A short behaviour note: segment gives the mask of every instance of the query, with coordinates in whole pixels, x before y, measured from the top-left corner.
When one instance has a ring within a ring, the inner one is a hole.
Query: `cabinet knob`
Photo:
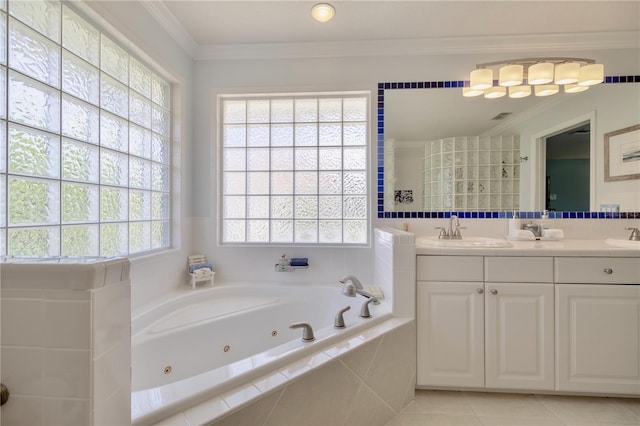
[[[484,289],[482,288],[477,288],[476,291],[478,294],[482,294],[484,293]]]
[[[4,384],[0,383],[0,405],[3,405],[8,401],[9,397],[10,394],[8,389]]]
[[[609,268],[605,268],[604,271],[607,274],[611,274],[613,273],[613,269]]]
[[[496,295],[498,292],[498,290],[496,289],[491,289],[490,292],[492,295]]]

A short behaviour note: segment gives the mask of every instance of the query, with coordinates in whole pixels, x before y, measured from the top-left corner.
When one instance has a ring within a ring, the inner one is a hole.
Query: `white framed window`
[[[362,92],[343,92],[335,94],[314,94],[242,96],[223,95],[219,97],[219,134],[220,238],[221,244],[322,245],[368,245],[369,225],[368,162],[369,95]]]
[[[23,257],[82,256],[113,256],[145,252],[170,247],[170,181],[171,137],[170,84],[77,12],[66,3],[53,0],[8,1],[0,2],[0,255]]]

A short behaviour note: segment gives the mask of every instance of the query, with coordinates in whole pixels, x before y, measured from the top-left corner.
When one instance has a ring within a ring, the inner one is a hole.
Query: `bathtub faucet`
[[[303,332],[302,341],[305,342],[310,342],[315,340],[315,339],[312,327],[307,323],[292,323],[289,328],[291,329],[302,328],[303,328]]]
[[[355,276],[351,275],[346,275],[338,281],[343,284],[342,294],[349,297],[354,297],[359,294],[367,298],[373,299],[372,303],[376,305],[380,304],[379,300],[370,293],[365,290],[360,282]]]

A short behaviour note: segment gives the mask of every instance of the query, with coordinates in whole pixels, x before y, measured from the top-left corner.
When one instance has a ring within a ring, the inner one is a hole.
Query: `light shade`
[[[576,62],[570,62],[566,63],[560,64],[555,67],[555,78],[554,83],[563,85],[566,84],[572,84],[578,82],[580,64]]]
[[[502,66],[499,71],[499,85],[507,87],[510,86],[516,86],[522,84],[523,78],[523,65],[517,64]]]
[[[313,6],[311,11],[312,17],[319,22],[323,23],[328,21],[332,19],[335,15],[335,8],[331,5],[327,3],[320,3]]]
[[[521,85],[517,86],[510,86],[509,89],[509,97],[512,98],[521,98],[529,96],[531,93],[531,86],[525,85]]]
[[[545,62],[543,63],[539,63],[532,65],[528,68],[528,84],[533,85],[537,85],[546,84],[552,82],[554,77],[554,64],[549,62]]]
[[[493,99],[502,97],[506,95],[507,88],[500,86],[495,86],[490,88],[489,88],[484,91],[484,97],[488,99]]]
[[[579,69],[578,78],[578,84],[581,86],[588,86],[598,84],[603,82],[604,76],[604,68],[602,64],[590,64],[584,66]]]
[[[582,92],[588,90],[588,86],[582,86],[578,84],[568,84],[564,86],[564,92],[567,93],[577,93]]]
[[[488,88],[493,85],[493,70],[489,68],[482,69],[476,69],[470,73],[470,88],[475,89],[483,90]]]
[[[476,89],[469,87],[463,87],[463,96],[466,97],[474,97],[482,95],[484,92],[484,90]]]
[[[535,96],[543,97],[544,96],[548,96],[556,94],[559,90],[559,86],[554,84],[549,84],[551,85],[538,85],[534,86]]]

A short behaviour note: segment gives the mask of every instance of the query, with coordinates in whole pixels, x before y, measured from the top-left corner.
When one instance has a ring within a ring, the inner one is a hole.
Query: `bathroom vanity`
[[[417,245],[417,388],[476,388],[600,394],[640,395],[640,250],[610,247],[602,241],[565,240],[548,242],[514,242],[510,248],[454,248]]]

